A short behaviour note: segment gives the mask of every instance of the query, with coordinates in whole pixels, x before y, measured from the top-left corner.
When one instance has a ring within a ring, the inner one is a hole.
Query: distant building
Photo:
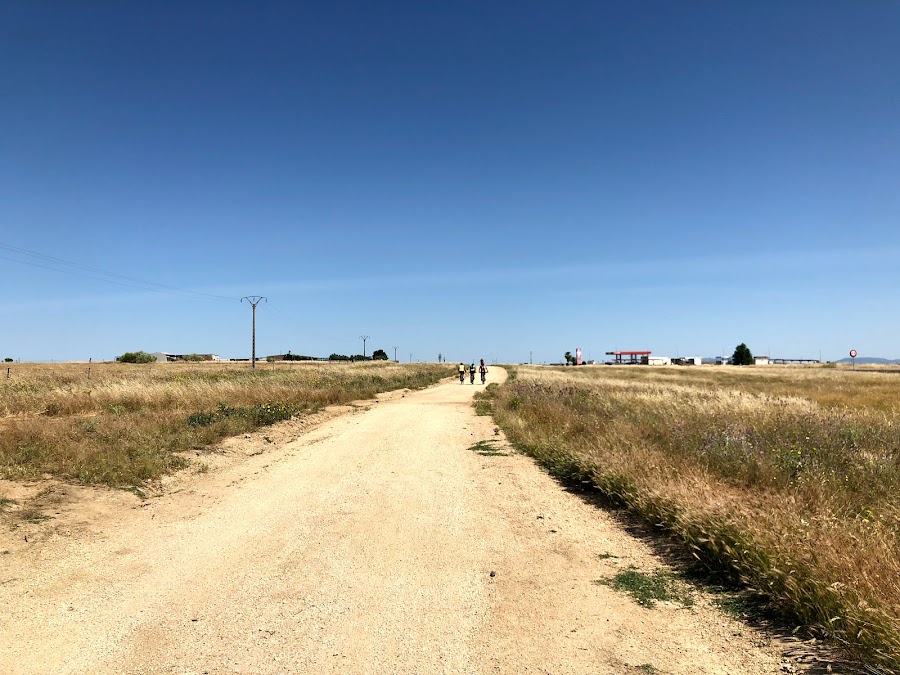
[[[222,361],[221,356],[214,354],[173,354],[161,352],[156,352],[151,354],[156,358],[156,362],[173,362],[184,361],[187,356],[194,356],[201,357],[201,360],[217,362]]]
[[[731,358],[729,357],[719,356],[721,357],[716,357],[715,361],[715,365],[731,365]]]
[[[687,365],[702,365],[702,358],[698,357],[677,357],[671,359],[671,364],[674,365],[684,366]]]
[[[769,356],[754,356],[754,365],[769,365],[770,361]]]
[[[626,364],[631,365],[645,363],[644,358],[645,358],[651,355],[651,351],[611,351],[605,353],[609,356],[613,356],[614,361],[610,362],[615,365],[622,365]]]
[[[655,366],[660,366],[671,365],[671,359],[668,357],[648,355],[642,358],[642,364],[646,365]]]

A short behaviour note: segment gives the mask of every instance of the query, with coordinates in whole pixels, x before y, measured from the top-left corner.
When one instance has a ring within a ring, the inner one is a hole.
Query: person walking
[[[470,367],[470,384],[474,384],[476,369],[474,362],[473,362]]]
[[[481,378],[481,383],[485,385],[486,377],[488,370],[483,358],[480,361],[479,371]]]
[[[458,373],[460,381],[461,384],[465,383],[464,382],[466,367],[463,362],[460,362],[458,368]]]

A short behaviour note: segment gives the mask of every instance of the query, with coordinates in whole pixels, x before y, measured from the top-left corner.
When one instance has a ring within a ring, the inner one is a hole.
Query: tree
[[[372,357],[373,360],[388,360],[388,356],[384,349],[378,349],[373,352]]]
[[[329,360],[334,361],[349,361],[350,357],[341,354],[333,353],[329,356]]]
[[[182,356],[184,361],[193,362],[201,362],[207,359],[202,355],[193,353]]]
[[[567,365],[570,365],[574,360],[574,358],[571,352],[567,351],[564,356]]]
[[[143,351],[139,351],[135,352],[127,352],[117,358],[116,361],[123,363],[133,363],[142,364],[156,362],[156,357]]]
[[[736,348],[732,357],[732,365],[753,365],[754,361],[752,353],[745,343],[741,343]]]
[[[4,359],[4,362],[9,363],[11,363],[15,360],[12,358],[8,357]]]

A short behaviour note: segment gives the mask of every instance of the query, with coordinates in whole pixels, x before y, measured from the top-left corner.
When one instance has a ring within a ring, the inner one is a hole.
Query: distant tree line
[[[381,349],[375,350],[371,356],[366,356],[359,354],[349,356],[341,354],[333,353],[329,356],[329,360],[334,361],[355,361],[384,360],[390,360],[385,350]]]

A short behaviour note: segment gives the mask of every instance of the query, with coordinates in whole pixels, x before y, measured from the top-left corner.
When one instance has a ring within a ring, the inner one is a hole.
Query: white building
[[[702,364],[702,357],[684,357],[683,361],[685,365],[696,365],[698,366]]]
[[[645,358],[644,362],[646,365],[657,366],[671,365],[671,360],[669,357],[657,356],[650,355]]]
[[[754,365],[769,365],[769,356],[754,356]]]

